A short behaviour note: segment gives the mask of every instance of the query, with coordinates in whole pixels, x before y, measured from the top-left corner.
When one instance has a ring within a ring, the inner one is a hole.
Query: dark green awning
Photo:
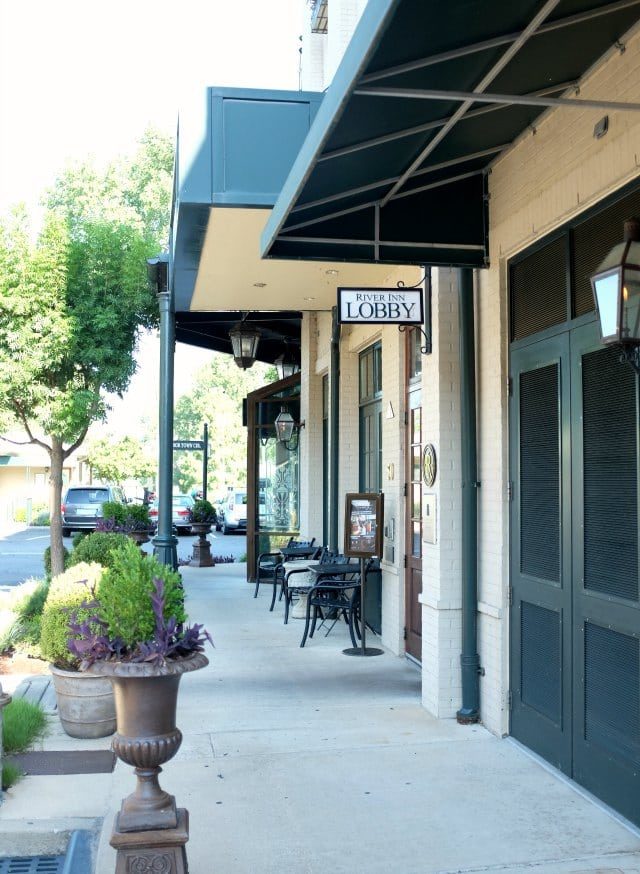
[[[493,161],[551,106],[579,104],[593,106],[595,122],[611,108],[640,109],[636,104],[621,105],[610,100],[584,101],[576,92],[582,76],[609,51],[619,50],[626,33],[640,19],[640,0],[606,3],[584,0],[369,0],[352,40],[274,208],[261,240],[264,257],[464,266],[485,266],[488,262],[488,215],[487,176]]]

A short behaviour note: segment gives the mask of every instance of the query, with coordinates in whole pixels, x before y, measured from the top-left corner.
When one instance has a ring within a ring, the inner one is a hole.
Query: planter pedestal
[[[211,567],[215,565],[210,553],[210,544],[206,536],[211,530],[211,524],[207,523],[192,523],[191,528],[192,533],[197,534],[199,538],[194,541],[192,558],[188,566],[195,567]]]
[[[177,827],[169,829],[133,832],[119,832],[117,821],[109,843],[117,852],[116,869],[115,874],[129,874],[133,871],[147,872],[166,872],[166,874],[188,874],[186,851],[186,844],[189,838],[189,830],[188,811],[180,807],[177,811]]]

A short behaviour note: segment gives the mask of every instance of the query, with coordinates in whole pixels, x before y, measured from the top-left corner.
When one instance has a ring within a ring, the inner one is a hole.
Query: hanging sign
[[[342,287],[338,290],[338,323],[422,325],[424,320],[422,289],[390,288],[362,288]]]

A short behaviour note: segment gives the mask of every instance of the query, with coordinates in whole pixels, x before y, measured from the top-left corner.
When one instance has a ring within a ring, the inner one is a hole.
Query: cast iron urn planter
[[[117,726],[111,747],[120,759],[134,767],[138,782],[135,791],[123,801],[117,824],[118,831],[127,831],[175,827],[177,822],[175,798],[162,790],[158,781],[161,765],[173,758],[181,745],[182,734],[176,725],[176,715],[178,688],[182,674],[206,667],[208,658],[200,652],[186,657],[167,661],[161,666],[143,662],[124,662],[96,661],[87,671],[110,678],[114,690]]]
[[[210,545],[206,535],[211,532],[212,523],[208,522],[194,522],[191,523],[191,532],[197,535],[198,539],[193,543],[193,552],[190,564],[191,567],[211,567],[216,565],[211,556]]]

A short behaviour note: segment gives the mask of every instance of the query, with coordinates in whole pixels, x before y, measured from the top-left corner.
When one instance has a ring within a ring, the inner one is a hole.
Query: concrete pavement
[[[178,714],[185,741],[175,759],[165,766],[160,783],[190,810],[191,836],[187,849],[191,874],[318,874],[324,872],[421,874],[488,871],[512,874],[525,871],[540,874],[640,874],[640,835],[510,741],[497,739],[480,726],[461,727],[451,720],[434,720],[421,706],[419,670],[391,654],[363,660],[344,656],[340,650],[351,643],[342,623],[327,637],[317,633],[304,649],[298,648],[303,625],[296,619],[283,626],[281,604],[270,614],[268,589],[254,601],[252,588],[244,582],[244,565],[224,565],[209,569],[182,568],[191,620],[204,623],[215,640],[208,668],[182,678]],[[9,834],[84,826],[98,830],[95,874],[114,874],[115,854],[108,843],[115,812],[135,783],[130,768],[120,763],[112,775],[29,777],[8,793],[0,810],[0,847]],[[107,748],[109,741],[76,742],[57,729],[43,744],[48,749]]]

